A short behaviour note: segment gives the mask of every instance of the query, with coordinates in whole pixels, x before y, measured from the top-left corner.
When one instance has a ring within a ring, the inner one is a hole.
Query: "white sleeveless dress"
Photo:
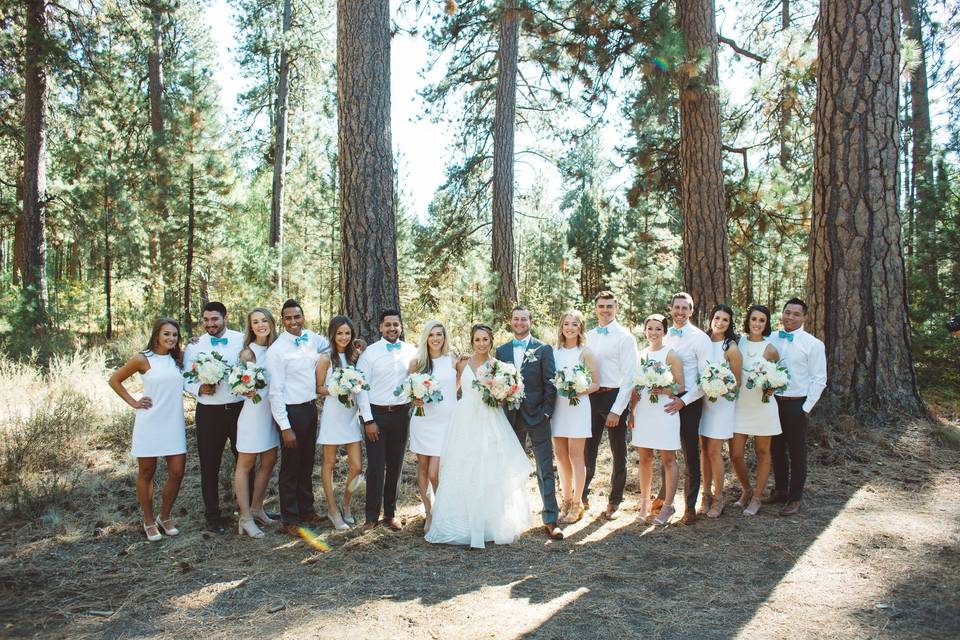
[[[734,432],[750,436],[773,436],[782,433],[777,402],[772,396],[767,404],[762,402],[762,390],[759,386],[749,389],[745,386],[748,371],[757,362],[764,359],[763,355],[769,342],[766,338],[760,342],[751,342],[743,335],[739,344],[743,360],[743,367],[742,384],[739,396],[736,402]]]
[[[554,412],[551,418],[551,431],[553,437],[578,438],[587,438],[592,436],[590,401],[588,396],[581,396],[579,405],[571,406],[569,399],[557,394],[555,402]],[[563,368],[572,368],[581,362],[582,347],[570,348],[555,348],[554,353],[557,371]]]
[[[255,365],[265,369],[264,373],[267,383],[266,387],[258,391],[261,401],[256,403],[246,397],[237,422],[237,448],[238,452],[254,454],[268,451],[279,446],[280,442],[280,435],[274,424],[270,407],[269,392],[269,377],[265,370],[267,347],[252,342],[249,346],[255,357]]]
[[[323,445],[339,445],[362,441],[362,430],[359,418],[359,407],[356,395],[352,398],[353,406],[348,408],[335,396],[329,395],[324,398],[318,433],[317,443]],[[331,357],[339,355],[341,366],[347,366],[346,357],[343,353],[331,353]],[[324,384],[328,384],[335,369],[329,366]]]
[[[641,395],[634,410],[634,426],[632,432],[631,443],[634,447],[661,450],[676,450],[681,448],[679,413],[669,414],[664,408],[670,399],[660,395],[657,403],[650,403],[648,390],[644,390]],[[664,345],[659,351],[653,352],[646,348],[639,355],[641,360],[645,359],[654,360],[664,363],[671,348]]]
[[[158,355],[151,352],[144,352],[151,368],[141,375],[144,387],[142,396],[152,399],[152,406],[148,409],[136,409],[130,454],[134,457],[159,457],[182,454],[187,451],[183,402],[184,379],[181,370],[170,355]]]
[[[498,544],[509,544],[529,527],[530,510],[527,498],[527,481],[531,468],[529,461],[501,408],[486,405],[472,383],[476,378],[470,366],[465,365],[461,380],[462,397],[455,409],[441,455],[439,487],[432,511],[432,525],[425,538],[428,542],[467,545],[476,548],[484,548],[485,542],[492,541]]]
[[[431,376],[439,383],[443,398],[440,403],[424,403],[424,416],[412,416],[410,422],[410,449],[413,453],[430,456],[437,456],[441,454],[446,434],[457,403],[456,370],[453,364],[452,356],[447,355],[432,360],[433,369]]]
[[[702,402],[703,410],[699,427],[699,435],[716,439],[732,439],[734,426],[736,402],[721,397],[714,402],[704,398]],[[726,363],[722,346],[724,341],[711,342],[712,353],[709,362]]]

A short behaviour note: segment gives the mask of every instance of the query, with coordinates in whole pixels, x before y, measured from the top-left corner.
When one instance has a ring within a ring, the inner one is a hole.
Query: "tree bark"
[[[162,35],[163,0],[150,0],[149,7],[151,26],[151,43],[148,52],[148,78],[150,113],[150,123],[152,135],[151,146],[153,164],[152,171],[152,206],[154,219],[149,221],[146,225],[149,235],[148,253],[154,277],[160,279],[160,290],[168,303],[170,294],[166,281],[168,266],[165,261],[171,261],[173,256],[163,256],[165,228],[169,221],[169,214],[167,198],[169,181],[165,143],[165,120],[163,106],[165,88],[163,67],[164,63]],[[155,286],[147,286],[146,291],[150,297],[159,289]]]
[[[24,115],[24,151],[23,190],[24,252],[23,293],[28,312],[37,328],[45,328],[48,323],[48,294],[46,271],[46,226],[45,222],[46,188],[46,129],[47,121],[46,106],[48,89],[47,84],[47,42],[48,30],[45,0],[29,0],[26,7],[26,29]]]
[[[936,237],[937,203],[935,192],[931,129],[931,122],[925,49],[921,25],[921,17],[917,0],[901,0],[900,5],[903,18],[905,35],[918,44],[918,62],[910,76],[909,86],[910,104],[910,124],[912,132],[911,182],[914,196],[907,201],[911,204],[910,218],[915,220],[917,265],[922,273],[922,288],[933,298],[939,295]]]
[[[386,308],[399,309],[399,295],[390,110],[390,19],[389,0],[372,0],[362,3],[351,0],[338,0],[337,35],[338,173],[340,179],[339,206],[341,231],[340,256],[341,310],[357,323],[360,335],[369,342],[378,338],[379,312]]]
[[[275,124],[274,158],[269,245],[278,250],[277,283],[281,283],[283,275],[283,213],[287,125],[289,66],[289,59],[287,38],[292,24],[292,0],[284,0],[283,11],[283,35],[279,61]]]
[[[717,35],[713,0],[677,0],[677,22],[687,42],[688,63],[681,68],[680,89],[680,146],[682,230],[684,287],[693,296],[695,303],[695,319],[700,325],[714,304],[729,302],[731,285],[728,267],[729,259],[723,184],[717,61]],[[695,63],[702,58],[706,60],[702,65]]]
[[[832,413],[884,416],[897,411],[917,415],[923,411],[912,362],[898,198],[900,18],[896,0],[821,0],[817,81],[812,228],[810,232],[807,287],[812,306],[808,329],[825,341],[829,376],[822,406]]]
[[[782,168],[786,168],[791,158],[791,151],[788,139],[788,129],[792,114],[792,110],[797,94],[789,79],[785,78],[781,93],[781,97],[779,113],[779,163]],[[781,0],[781,31],[786,31],[791,25],[790,0]]]
[[[195,166],[192,161],[189,168],[187,247],[185,263],[184,288],[183,293],[184,310],[183,319],[185,332],[192,333],[191,298],[191,282],[194,257],[195,229]]]
[[[112,220],[110,205],[110,183],[108,178],[103,181],[103,218],[104,246],[103,277],[105,304],[106,338],[111,339],[113,335],[112,300],[112,257],[110,239]],[[108,164],[112,159],[112,151],[108,150],[107,155]]]
[[[514,184],[514,155],[516,104],[516,87],[519,39],[519,16],[516,0],[505,0],[500,26],[500,39],[498,55],[498,74],[496,90],[496,104],[493,125],[494,152],[493,158],[492,205],[492,270],[499,280],[499,291],[495,306],[499,314],[506,315],[517,302],[517,289],[514,266],[513,204]]]

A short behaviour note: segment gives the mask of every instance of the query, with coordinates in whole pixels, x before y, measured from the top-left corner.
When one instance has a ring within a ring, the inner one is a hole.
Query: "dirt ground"
[[[465,638],[960,638],[960,452],[943,445],[928,422],[918,421],[867,430],[845,419],[812,432],[808,488],[801,517],[781,518],[768,506],[752,520],[731,505],[719,520],[654,529],[635,524],[636,468],[632,451],[626,511],[617,521],[600,520],[609,474],[608,458],[602,461],[591,512],[582,522],[567,528],[565,542],[549,542],[531,513],[531,529],[516,544],[479,551],[425,544],[414,484],[414,460],[408,458],[402,494],[403,533],[321,530],[333,550],[324,554],[274,533],[261,540],[203,533],[196,457],[191,450],[183,491],[176,507],[182,535],[149,545],[139,531],[131,463],[117,449],[92,452],[85,500],[31,522],[7,520],[0,525],[0,636],[66,638]],[[960,429],[957,415],[941,416],[940,428]],[[728,501],[737,498],[733,475],[728,473]],[[532,504],[540,506],[534,476],[529,483]]]

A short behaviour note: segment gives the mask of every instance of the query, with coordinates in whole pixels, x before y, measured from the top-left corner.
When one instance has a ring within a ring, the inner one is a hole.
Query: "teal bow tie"
[[[211,337],[211,345],[213,346],[222,345],[226,346],[228,343],[228,338],[224,337],[223,338]]]
[[[607,327],[597,327],[596,330],[598,335],[608,335],[609,333],[609,328]]]
[[[401,344],[398,342],[392,343],[388,342],[386,345],[386,348],[388,352],[401,349]]]
[[[786,339],[787,341],[792,343],[794,340],[794,334],[792,333],[787,332],[783,330],[779,330],[779,337],[782,339]]]
[[[513,348],[518,348],[525,349],[527,344],[527,340],[520,340],[514,339],[513,338],[512,343]]]
[[[683,329],[678,329],[672,326],[669,330],[669,335],[674,336],[682,337],[683,333]]]
[[[299,346],[302,344],[307,343],[309,339],[309,335],[307,332],[303,332],[302,334],[294,339],[295,346]]]

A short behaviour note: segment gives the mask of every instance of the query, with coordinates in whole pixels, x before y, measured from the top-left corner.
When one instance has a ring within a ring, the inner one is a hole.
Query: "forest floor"
[[[0,524],[0,637],[101,638],[163,637],[168,638],[540,638],[630,637],[645,638],[960,638],[960,453],[943,442],[960,432],[960,407],[953,400],[934,405],[938,422],[915,421],[866,430],[847,418],[812,429],[808,486],[801,516],[785,519],[766,506],[756,518],[745,518],[731,505],[718,520],[654,529],[635,524],[636,458],[631,451],[626,510],[618,520],[602,521],[610,459],[602,458],[592,511],[559,542],[548,541],[531,513],[531,528],[516,544],[479,551],[425,544],[412,473],[416,463],[408,456],[401,498],[405,530],[397,534],[378,527],[373,533],[320,531],[333,548],[325,554],[272,532],[261,540],[203,533],[195,450],[189,453],[187,473],[177,508],[181,536],[147,544],[138,526],[133,467],[118,445],[90,451],[83,492],[70,504],[29,521],[6,516]],[[737,499],[733,476],[728,473],[728,502]],[[533,476],[529,482],[531,504],[540,505]],[[229,487],[223,480],[223,500],[229,504]],[[225,455],[225,479],[233,465]]]

